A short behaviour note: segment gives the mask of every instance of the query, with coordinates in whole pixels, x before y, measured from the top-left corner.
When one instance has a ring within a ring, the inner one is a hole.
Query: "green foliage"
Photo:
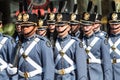
[[[1,27],[0,29],[0,33],[3,33],[3,29]]]
[[[5,24],[7,25],[3,26],[3,34],[11,36],[14,34],[15,30],[15,25],[12,23],[8,23],[10,24]]]

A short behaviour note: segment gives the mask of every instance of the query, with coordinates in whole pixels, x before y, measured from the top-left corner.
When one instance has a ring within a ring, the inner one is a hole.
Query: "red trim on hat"
[[[56,13],[57,12],[57,8],[54,8],[53,11],[53,13]],[[50,10],[50,8],[48,8],[48,13],[52,13]]]

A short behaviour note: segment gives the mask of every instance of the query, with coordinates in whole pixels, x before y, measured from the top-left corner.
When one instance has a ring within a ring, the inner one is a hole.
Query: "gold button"
[[[114,45],[111,47],[113,51],[116,49]]]
[[[115,57],[114,59],[113,57],[113,62],[111,63],[115,64],[117,62]]]
[[[64,75],[65,74],[65,70],[63,69],[62,68],[59,72],[59,74]]]
[[[65,53],[61,50],[60,52],[59,52],[62,57],[63,57]]]
[[[24,59],[27,58],[27,54],[26,56],[24,52],[22,55]]]
[[[86,48],[85,50],[87,54],[91,51]]]
[[[24,75],[25,78],[28,78],[28,72],[25,72]]]

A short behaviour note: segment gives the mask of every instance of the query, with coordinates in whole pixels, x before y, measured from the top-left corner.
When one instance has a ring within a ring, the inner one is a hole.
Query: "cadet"
[[[23,14],[23,22],[21,24],[21,31],[23,35],[23,38],[21,46],[18,57],[19,61],[18,59],[18,71],[19,77],[18,75],[18,80],[54,80],[54,67],[53,54],[52,47],[49,41],[44,37],[37,35],[36,32],[38,19],[36,14],[30,14],[27,13]]]
[[[21,34],[21,23],[22,23],[22,15],[23,15],[23,0],[19,0],[19,14],[16,16],[16,22],[15,22],[15,31],[14,33],[13,36],[12,36],[14,39],[16,44],[16,47],[15,47],[16,49],[15,49],[15,52],[13,56],[14,56],[12,63],[13,65],[10,68],[12,72],[12,68],[14,73],[14,74],[11,75],[12,77],[11,80],[15,80],[18,79],[18,73],[17,72],[18,53],[20,48],[21,48],[21,40],[22,40],[22,34]],[[16,68],[16,71],[15,71]],[[15,72],[16,72],[16,73]]]
[[[88,80],[109,80],[113,79],[111,78],[112,74],[111,76],[112,71],[111,73],[112,69],[111,71],[111,65],[109,52],[107,46],[107,41],[102,39],[101,37],[95,36],[93,29],[94,19],[95,21],[95,15],[88,13],[89,12],[84,12],[82,17],[81,24],[83,29],[82,29],[84,34],[83,37],[83,42],[84,48],[87,54],[87,66],[88,76]]]
[[[57,16],[56,29],[58,34],[55,45],[54,58],[55,56],[55,80],[87,80],[87,72],[86,59],[85,52],[83,48],[83,47],[82,43],[81,45],[79,39],[71,36],[69,34],[70,27],[68,23],[69,18],[69,14],[65,13],[58,13]]]
[[[109,15],[109,22],[110,26],[108,26],[109,31],[108,35],[109,34],[108,42],[109,44],[109,53],[111,57],[112,68],[113,72],[112,70],[113,79],[111,80],[119,80],[120,78],[120,67],[119,69],[120,65],[120,13],[117,13],[114,9],[114,12]]]
[[[55,13],[53,13],[53,4],[54,3],[50,2],[50,13],[47,14],[47,23],[48,27],[47,32],[47,38],[49,39],[53,46],[54,48],[56,37],[57,37],[57,33],[55,29],[55,21],[56,23],[55,18]]]
[[[21,25],[20,27],[22,20],[23,11],[23,7],[24,5],[22,4],[24,4],[23,1],[24,0],[19,0],[19,13],[16,18],[15,27],[15,31],[12,37],[13,37],[17,44],[18,42],[21,38]],[[24,8],[25,8],[26,7],[24,7]]]
[[[97,6],[93,7],[95,8],[94,11],[95,9],[94,13],[95,17],[94,27],[94,31],[95,35],[103,38],[106,38],[107,34],[106,32],[101,30],[102,25],[101,21],[102,15],[98,14],[97,11]]]
[[[14,40],[16,44],[17,49],[18,48],[22,47],[20,46],[21,42],[21,37],[22,39],[21,34],[21,26],[22,18],[22,14],[20,14],[22,13],[18,14],[16,23],[15,24],[15,31],[12,37],[13,37]],[[8,68],[9,74],[10,76],[11,74],[11,76],[10,80],[16,80],[18,77],[17,70],[17,66],[15,65],[17,61],[16,60],[17,57],[15,56],[18,54],[18,50],[14,49],[15,53],[14,51],[14,55],[12,55],[13,59],[11,63]],[[12,64],[13,64],[13,65],[12,66]]]
[[[80,28],[80,24],[79,19],[80,21],[80,15],[79,14],[75,14],[75,13],[77,9],[77,4],[74,5],[73,13],[70,14],[70,25],[71,29],[70,34],[75,37],[79,37],[81,32],[79,31],[81,31]]]
[[[38,23],[38,27],[37,31],[36,31],[38,35],[42,36],[47,37],[46,35],[47,31],[47,27],[48,27],[46,23],[45,25],[45,20],[39,20]]]
[[[18,43],[19,39],[20,41],[21,33],[21,27],[22,17],[22,13],[21,13],[19,14],[18,14],[16,23],[15,24],[15,31],[12,37],[13,37],[16,43]]]
[[[46,36],[47,32],[47,24],[45,18],[45,16],[41,15],[41,13],[39,9],[38,12],[38,20],[39,18],[38,23],[38,28],[36,32],[36,33],[41,36],[48,37]]]
[[[1,33],[0,34],[0,80],[9,80],[10,78],[11,77],[7,74],[10,73],[6,71],[9,71],[6,69],[10,66],[8,65],[11,64],[12,60],[12,56],[14,52],[14,49],[15,45],[14,41],[10,36],[4,35]],[[2,15],[0,12],[0,20],[2,26]]]

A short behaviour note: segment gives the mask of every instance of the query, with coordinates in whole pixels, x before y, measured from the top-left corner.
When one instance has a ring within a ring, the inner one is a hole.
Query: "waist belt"
[[[112,59],[111,61],[113,64],[118,63],[120,63],[120,59]]]
[[[59,70],[55,70],[55,73],[62,75],[64,75],[70,73],[76,69],[75,65],[74,65],[70,67],[64,69],[64,68]]]
[[[101,64],[101,60],[99,59],[94,59],[96,60],[92,59],[87,59],[87,63],[89,64],[92,63],[96,63]]]
[[[19,70],[19,75],[22,77],[27,78],[36,76],[37,74],[41,74],[43,72],[40,70],[36,70],[29,72],[23,72]]]

